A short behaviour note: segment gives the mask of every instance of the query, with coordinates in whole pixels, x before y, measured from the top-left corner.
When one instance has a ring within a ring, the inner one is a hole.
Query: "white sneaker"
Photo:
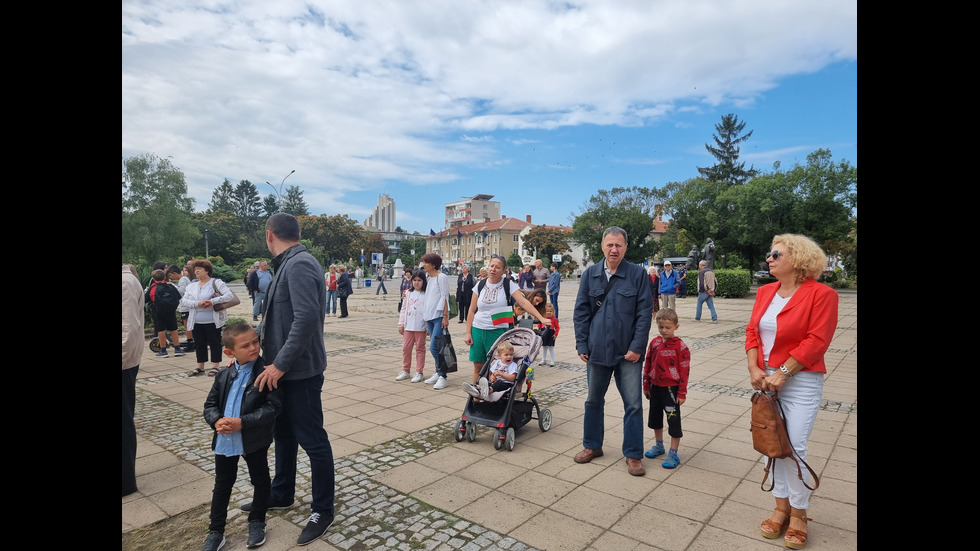
[[[446,378],[441,376],[437,378],[437,380],[433,386],[433,388],[437,390],[446,388],[448,386],[448,382]]]
[[[481,377],[478,382],[480,395],[480,398],[485,401],[488,399],[489,393],[489,385],[488,381],[485,377]]]
[[[438,373],[437,373],[427,379],[423,380],[425,384],[432,384],[436,382],[440,377]]]
[[[424,375],[420,372],[415,374],[412,378],[410,382],[413,383],[423,382]]]
[[[405,380],[409,378],[409,372],[405,371],[402,371],[397,375],[395,379],[396,381],[400,381]]]
[[[546,361],[543,359],[539,361],[538,365],[541,366],[545,365]]]
[[[471,396],[475,398],[481,398],[480,388],[479,390],[474,384],[463,382],[461,386],[464,391]]]
[[[552,362],[549,362],[549,366],[553,367],[555,366],[555,362],[554,361],[550,361]]]

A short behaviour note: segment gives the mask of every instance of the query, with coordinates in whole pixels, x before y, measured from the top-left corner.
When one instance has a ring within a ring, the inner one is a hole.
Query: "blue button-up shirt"
[[[228,392],[223,414],[225,417],[240,418],[242,399],[249,383],[254,362],[249,362],[243,365],[239,365],[236,359],[235,365],[236,373],[231,382],[231,387]],[[242,455],[244,451],[241,430],[226,434],[218,434],[215,449],[215,455],[233,456]]]

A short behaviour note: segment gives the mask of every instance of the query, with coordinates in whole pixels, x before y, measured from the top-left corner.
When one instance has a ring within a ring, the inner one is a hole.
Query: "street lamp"
[[[206,251],[205,258],[208,258],[209,256],[208,234],[208,229],[205,229],[204,232],[205,241],[206,245]]]
[[[283,185],[286,178],[296,171],[294,168],[291,172],[284,177],[278,189],[267,181],[265,182],[276,191],[278,202],[278,212],[282,212],[283,203],[281,195],[281,189]]]

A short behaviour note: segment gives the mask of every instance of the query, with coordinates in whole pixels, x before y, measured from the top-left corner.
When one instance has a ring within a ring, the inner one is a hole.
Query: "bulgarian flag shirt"
[[[507,304],[507,299],[503,285],[503,279],[497,283],[492,285],[488,280],[481,293],[476,285],[473,290],[474,295],[472,300],[477,300],[477,309],[473,319],[473,327],[484,330],[498,329],[514,322],[513,308]],[[517,291],[516,284],[511,290]]]

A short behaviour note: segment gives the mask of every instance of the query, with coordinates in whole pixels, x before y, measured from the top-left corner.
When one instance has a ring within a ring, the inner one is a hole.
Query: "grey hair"
[[[627,232],[623,229],[619,227],[615,226],[610,226],[602,233],[601,241],[604,241],[605,237],[611,234],[618,235],[622,235],[625,241],[628,243],[628,239]]]
[[[703,267],[707,266],[707,264],[706,260],[700,260],[699,263],[699,267]]]

